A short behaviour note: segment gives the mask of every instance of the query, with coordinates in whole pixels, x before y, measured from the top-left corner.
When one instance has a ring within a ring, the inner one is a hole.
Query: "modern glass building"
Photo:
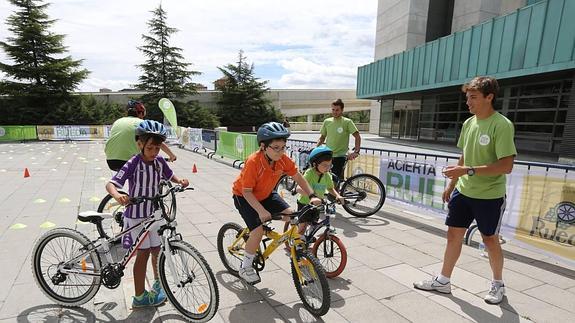
[[[377,100],[379,113],[378,131],[381,136],[407,140],[441,142],[455,146],[463,121],[470,116],[460,86],[477,75],[489,75],[498,78],[501,88],[500,94],[495,103],[495,108],[514,122],[516,130],[516,145],[520,151],[552,155],[562,161],[575,161],[575,0],[526,1],[504,0],[405,0],[401,1],[379,0],[375,56],[375,62],[358,68],[357,98]]]

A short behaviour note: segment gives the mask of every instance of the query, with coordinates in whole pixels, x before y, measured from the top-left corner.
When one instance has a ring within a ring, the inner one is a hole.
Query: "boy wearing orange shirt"
[[[258,128],[257,139],[261,149],[248,157],[241,172],[233,185],[233,195],[234,203],[250,231],[249,237],[245,247],[245,255],[239,273],[240,278],[253,285],[261,281],[260,277],[253,267],[253,260],[264,233],[262,223],[271,220],[271,213],[279,213],[290,214],[294,212],[274,189],[280,178],[285,174],[292,177],[295,181],[311,199],[311,203],[318,204],[322,201],[316,197],[312,189],[297,169],[294,162],[285,154],[287,139],[290,135],[289,131],[281,124],[276,122],[269,122]]]

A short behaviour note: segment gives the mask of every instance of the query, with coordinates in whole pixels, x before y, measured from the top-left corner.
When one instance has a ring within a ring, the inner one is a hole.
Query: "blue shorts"
[[[501,225],[501,221],[506,205],[506,197],[494,199],[478,199],[465,196],[455,189],[451,195],[448,205],[448,213],[445,224],[451,227],[455,227],[468,228],[475,218],[477,223],[478,229],[484,236],[490,236],[498,233]]]
[[[252,208],[247,201],[243,196],[233,195],[234,203],[235,206],[238,210],[246,224],[249,229],[253,230],[260,226],[262,223],[256,210]],[[272,192],[268,197],[260,202],[264,208],[269,212],[273,214],[282,212],[290,207],[281,197],[278,193]]]

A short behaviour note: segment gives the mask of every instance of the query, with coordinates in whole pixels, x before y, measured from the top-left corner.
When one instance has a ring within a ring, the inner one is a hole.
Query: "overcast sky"
[[[303,88],[355,88],[357,67],[373,61],[377,8],[377,0],[189,0],[162,0],[161,5],[167,13],[167,24],[180,30],[170,40],[170,45],[182,48],[186,61],[193,64],[192,68],[203,74],[192,79],[213,89],[212,82],[223,75],[217,68],[236,61],[239,49],[243,49],[249,61],[254,63],[256,76],[263,80],[269,80],[269,86],[276,89]],[[50,18],[58,20],[50,30],[56,33],[67,35],[64,42],[74,59],[84,59],[83,66],[92,72],[78,89],[82,91],[96,91],[103,87],[115,90],[127,88],[136,83],[141,71],[135,66],[145,61],[137,47],[143,45],[141,34],[148,34],[147,23],[153,15],[149,12],[160,4],[159,0],[52,0],[48,12]],[[0,40],[12,35],[8,30],[5,20],[16,8],[6,0],[0,0]],[[6,62],[7,58],[4,52],[0,49],[0,61]]]

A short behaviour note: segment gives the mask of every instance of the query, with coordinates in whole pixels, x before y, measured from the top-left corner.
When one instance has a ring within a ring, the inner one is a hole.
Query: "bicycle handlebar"
[[[143,196],[139,197],[130,197],[130,203],[134,205],[137,204],[141,203],[147,200],[155,200],[162,199],[167,196],[172,192],[182,192],[188,190],[194,190],[194,188],[192,187],[188,187],[184,188],[180,185],[176,185],[174,186],[169,188],[165,194],[158,194],[152,197],[147,197]]]

